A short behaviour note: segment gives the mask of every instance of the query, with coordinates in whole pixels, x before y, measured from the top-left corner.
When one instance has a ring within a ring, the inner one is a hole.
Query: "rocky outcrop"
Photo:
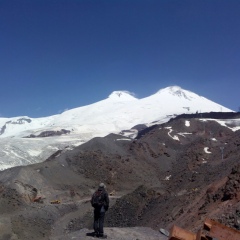
[[[41,134],[36,135],[32,134],[24,138],[38,138],[47,137],[58,136],[66,134],[68,134],[71,132],[68,130],[62,129],[59,131],[46,131],[39,133]]]
[[[8,121],[1,127],[0,131],[0,135],[3,135],[4,134],[7,127],[7,126],[12,124],[13,125],[17,125],[17,124],[19,125],[27,123],[31,123],[32,120],[28,118],[20,118],[19,119],[12,121],[13,120],[9,121]]]

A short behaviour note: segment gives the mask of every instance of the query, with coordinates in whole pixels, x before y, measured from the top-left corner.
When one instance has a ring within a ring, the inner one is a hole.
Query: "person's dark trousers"
[[[96,233],[100,236],[103,235],[104,232],[103,229],[104,222],[105,212],[101,212],[98,210],[94,210],[94,222],[93,226],[95,233]]]

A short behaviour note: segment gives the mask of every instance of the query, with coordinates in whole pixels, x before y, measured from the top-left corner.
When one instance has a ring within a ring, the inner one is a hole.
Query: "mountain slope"
[[[117,133],[123,130],[132,128],[134,125],[143,124],[150,125],[157,122],[162,123],[167,121],[172,117],[184,113],[189,113],[219,111],[227,112],[231,110],[189,91],[173,86],[161,90],[151,96],[141,99],[137,99],[130,93],[126,91],[116,91],[110,94],[108,98],[93,104],[69,110],[57,115],[41,118],[18,117],[6,119],[7,118],[0,118],[0,140],[2,147],[0,151],[0,161],[2,169],[13,166],[26,165],[44,160],[58,149],[71,148],[81,144],[97,136],[101,137],[111,133]]]
[[[240,171],[239,158],[240,134],[239,128],[240,122],[238,113],[238,119],[219,120],[213,119],[185,118],[177,118],[160,125],[154,125],[141,131],[136,139],[127,138],[120,135],[111,134],[102,138],[97,137],[73,149],[56,153],[42,163],[21,167],[16,167],[0,172],[0,212],[4,226],[0,234],[13,237],[17,239],[70,239],[70,236],[76,237],[83,236],[82,229],[86,228],[91,229],[93,216],[90,201],[91,195],[100,182],[106,183],[110,198],[110,207],[106,217],[106,227],[130,227],[143,226],[158,230],[162,228],[169,230],[173,223],[194,232],[202,225],[207,216],[235,228],[240,229],[240,218],[238,213],[240,208],[239,195]],[[32,202],[37,196],[42,196],[42,203]],[[50,204],[51,200],[62,200],[59,205]],[[220,147],[224,147],[223,155]]]

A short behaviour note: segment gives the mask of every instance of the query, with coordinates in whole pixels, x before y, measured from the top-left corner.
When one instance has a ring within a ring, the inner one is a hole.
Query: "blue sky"
[[[135,93],[139,99],[153,94],[162,88],[172,85],[177,85],[194,92],[211,100],[237,111],[240,106],[239,90],[240,84],[240,0],[234,0],[20,0],[0,0],[0,117],[13,117],[18,116],[41,117],[57,114],[65,110],[93,103],[108,97],[113,90],[127,90]]]

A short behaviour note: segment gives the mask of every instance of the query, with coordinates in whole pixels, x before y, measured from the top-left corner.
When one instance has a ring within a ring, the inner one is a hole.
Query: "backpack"
[[[97,207],[101,208],[99,207],[103,206],[104,202],[104,192],[100,190],[98,190],[93,194],[92,199],[92,201],[91,202],[93,207],[97,208]]]

